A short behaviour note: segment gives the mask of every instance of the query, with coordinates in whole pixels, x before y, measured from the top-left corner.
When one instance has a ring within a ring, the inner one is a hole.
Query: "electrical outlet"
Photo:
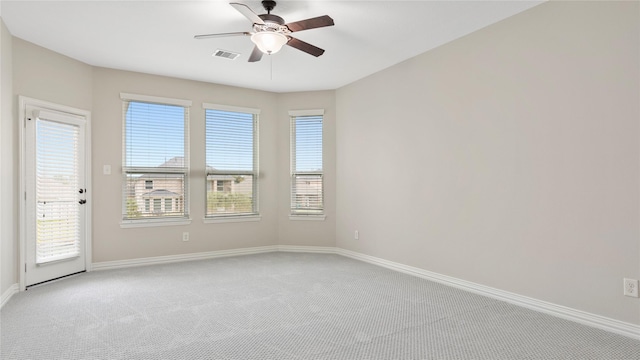
[[[184,242],[189,241],[189,232],[183,232],[182,237],[182,241]]]
[[[639,297],[638,287],[639,285],[639,281],[635,279],[629,279],[625,278],[624,281],[624,294],[625,296],[634,297]]]
[[[354,237],[355,240],[358,240],[359,238],[359,231],[357,230],[355,230]]]

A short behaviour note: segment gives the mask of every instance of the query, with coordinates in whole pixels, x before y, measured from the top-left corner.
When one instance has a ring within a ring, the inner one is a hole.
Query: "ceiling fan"
[[[264,54],[274,54],[280,50],[285,44],[314,56],[318,57],[326,51],[289,35],[294,32],[328,26],[333,26],[334,22],[332,18],[326,15],[290,23],[286,23],[282,17],[270,13],[276,7],[276,2],[271,0],[263,0],[262,4],[267,13],[259,15],[252,11],[247,5],[233,2],[229,4],[232,6],[253,23],[253,32],[239,32],[195,35],[194,39],[204,39],[233,36],[251,36],[251,39],[255,46],[249,58],[248,62],[256,62],[260,60]]]

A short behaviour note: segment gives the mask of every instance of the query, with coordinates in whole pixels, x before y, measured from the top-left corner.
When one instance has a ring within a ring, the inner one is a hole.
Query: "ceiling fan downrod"
[[[276,1],[270,0],[263,0],[262,3],[262,4],[264,8],[267,12],[267,14],[270,14],[271,10],[273,10],[276,6]]]

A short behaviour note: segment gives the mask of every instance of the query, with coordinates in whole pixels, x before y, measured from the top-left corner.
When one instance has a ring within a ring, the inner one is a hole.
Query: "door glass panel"
[[[79,256],[80,252],[80,221],[78,173],[79,169],[78,149],[79,143],[79,127],[41,119],[36,119],[36,198],[37,202],[36,215],[36,263],[39,264]]]

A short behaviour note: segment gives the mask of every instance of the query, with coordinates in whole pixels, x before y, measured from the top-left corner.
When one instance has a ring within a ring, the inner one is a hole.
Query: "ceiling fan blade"
[[[209,34],[195,35],[194,38],[197,39],[205,39],[222,37],[239,36],[249,36],[252,34],[249,32],[233,32],[229,33],[223,33]]]
[[[239,3],[231,2],[230,5],[232,6],[238,11],[242,14],[253,23],[256,24],[264,24],[264,21],[254,12],[250,9],[247,5]]]
[[[263,52],[256,46],[254,46],[254,48],[248,60],[248,62],[255,62],[260,61],[263,55]]]
[[[294,22],[285,24],[291,32],[295,32],[305,30],[329,26],[334,26],[334,20],[327,15],[323,15],[325,16],[321,16],[304,20]]]
[[[297,49],[307,53],[314,56],[318,57],[326,51],[322,49],[293,37],[288,36],[289,40],[286,44]]]

